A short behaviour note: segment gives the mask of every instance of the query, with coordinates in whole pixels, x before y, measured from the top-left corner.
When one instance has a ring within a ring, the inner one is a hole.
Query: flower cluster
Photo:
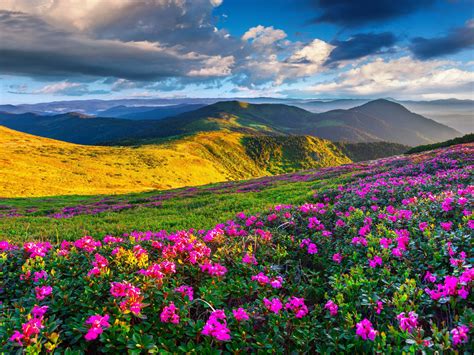
[[[278,205],[260,212],[242,213],[209,229],[194,228],[178,231],[139,231],[117,234],[121,227],[100,224],[102,216],[89,216],[104,232],[103,238],[91,229],[90,236],[76,235],[76,240],[53,243],[28,241],[25,245],[0,240],[0,309],[1,317],[0,346],[5,353],[60,353],[69,351],[121,353],[157,352],[244,353],[274,352],[278,353],[389,352],[401,353],[450,352],[469,353],[472,346],[472,289],[474,281],[471,238],[474,227],[474,145],[465,145],[432,152],[285,175],[238,183],[230,183],[201,188],[214,193],[244,193],[274,186],[294,183],[317,191],[304,191],[309,200],[301,205]],[[183,189],[161,193],[157,202],[177,197],[192,198],[197,190]],[[72,217],[66,223],[83,228],[83,219]],[[73,240],[74,236],[71,228],[64,233]],[[134,217],[141,218],[141,210],[133,210]]]

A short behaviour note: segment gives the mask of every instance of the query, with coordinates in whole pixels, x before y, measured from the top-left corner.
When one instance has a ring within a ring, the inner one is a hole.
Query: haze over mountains
[[[184,112],[191,111],[203,106],[223,101],[235,101],[242,100],[246,102],[257,104],[262,103],[279,103],[299,107],[311,112],[320,113],[338,109],[350,109],[364,104],[373,100],[367,99],[337,99],[333,100],[303,99],[289,99],[258,97],[256,98],[234,99],[204,98],[147,99],[87,100],[63,101],[34,104],[6,105],[0,105],[0,112],[15,113],[36,113],[42,115],[51,115],[63,113],[76,112],[94,116],[133,119],[158,119],[173,116]],[[471,133],[474,129],[474,101],[453,99],[425,101],[413,101],[389,99],[402,105],[414,112],[453,128],[463,133]]]
[[[219,102],[204,106],[196,103],[154,108],[146,107],[124,107],[116,106],[100,111],[103,115],[116,117],[94,117],[83,114],[71,113],[56,115],[40,115],[36,113],[13,114],[4,112],[0,114],[0,124],[13,129],[32,134],[82,144],[108,144],[116,142],[134,144],[139,144],[141,140],[151,140],[225,129],[249,134],[284,135],[305,135],[323,138],[333,141],[355,142],[371,142],[384,141],[412,146],[433,143],[453,138],[462,134],[456,130],[412,112],[396,102],[379,99],[348,109],[339,109],[321,113],[313,113],[298,107],[278,103],[266,104],[255,104],[237,101],[229,101]]]

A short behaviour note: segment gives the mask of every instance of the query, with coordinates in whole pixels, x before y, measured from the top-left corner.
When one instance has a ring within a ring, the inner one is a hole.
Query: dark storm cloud
[[[137,1],[116,11],[113,16],[91,27],[91,31],[99,38],[106,39],[117,39],[123,41],[146,41],[153,42],[157,41],[168,46],[180,46],[188,50],[210,55],[231,55],[241,43],[235,38],[230,37],[225,30],[218,30],[215,26],[216,19],[212,14],[214,7],[209,0],[194,0],[184,3],[178,2],[169,2],[164,6],[152,1],[147,2]]]
[[[474,20],[470,20],[464,27],[457,28],[452,30],[444,36],[432,38],[426,38],[418,37],[411,40],[410,51],[419,59],[429,59],[450,54],[454,54],[466,49],[474,48]]]
[[[385,21],[405,15],[426,7],[434,3],[434,0],[348,0],[314,0],[309,1],[320,14],[311,21],[317,23],[325,22],[337,24],[346,27],[353,27],[375,22]]]
[[[328,59],[325,64],[330,65],[340,61],[362,58],[368,55],[381,53],[385,49],[392,47],[396,41],[396,36],[390,32],[378,33],[380,34],[370,33],[362,33],[353,35],[348,39],[344,41],[336,40],[331,43],[333,45],[337,47],[332,51]]]
[[[118,40],[96,39],[87,37],[79,33],[67,32],[56,28],[36,17],[23,13],[16,12],[0,11],[0,73],[29,75],[42,78],[68,76],[112,77],[143,81],[155,81],[173,77],[186,77],[190,71],[203,68],[211,57],[198,53],[186,51],[182,48],[174,47],[165,47],[151,43],[137,42],[123,42]]]

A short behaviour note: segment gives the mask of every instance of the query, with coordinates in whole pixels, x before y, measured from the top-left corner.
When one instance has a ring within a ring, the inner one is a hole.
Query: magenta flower
[[[377,332],[373,327],[371,322],[367,319],[363,319],[362,321],[356,324],[356,335],[360,337],[364,340],[368,339],[372,341],[374,340],[377,334]]]
[[[194,292],[192,287],[191,286],[183,285],[178,287],[173,291],[180,293],[181,293],[182,297],[187,297],[191,302],[194,298]]]
[[[377,256],[374,256],[373,259],[368,259],[369,263],[369,266],[372,268],[374,268],[378,266],[382,266],[383,262],[381,257]]]
[[[455,347],[460,344],[465,343],[467,343],[468,339],[469,328],[468,327],[464,325],[460,325],[450,331],[452,338],[452,342]]]
[[[96,339],[103,331],[103,328],[107,328],[111,326],[108,322],[109,318],[109,315],[102,316],[98,314],[91,316],[87,319],[85,323],[90,325],[90,327],[87,332],[85,336],[84,336],[87,341],[91,341]]]
[[[166,305],[160,315],[161,322],[165,323],[169,323],[178,324],[180,320],[180,318],[178,314],[177,313],[177,309],[173,302],[169,302],[171,303],[167,306]]]
[[[211,264],[213,263],[207,262],[200,266],[201,270],[201,271],[206,272],[210,275],[213,276],[219,276],[217,277],[224,276],[227,272],[227,268],[217,263]]]
[[[336,316],[338,312],[338,305],[336,304],[331,300],[329,300],[325,305],[325,309],[329,310],[331,316]]]
[[[241,321],[249,320],[249,316],[247,312],[246,312],[244,308],[237,308],[239,309],[235,309],[232,311],[235,319],[240,322]]]
[[[35,305],[31,311],[31,315],[35,318],[42,318],[47,311],[49,307],[47,306],[39,306]]]
[[[431,273],[432,272],[427,271],[423,279],[425,281],[427,281],[433,283],[436,281],[436,276]]]
[[[266,308],[272,312],[276,314],[278,314],[281,309],[283,308],[283,304],[282,303],[278,298],[274,298],[271,300],[264,298],[263,301]]]
[[[212,312],[201,333],[207,336],[211,336],[220,341],[229,341],[231,338],[230,331],[227,327],[226,316],[223,310],[216,310]]]
[[[407,317],[404,312],[403,312],[396,316],[399,322],[399,325],[402,330],[407,332],[410,333],[414,330],[413,329],[417,327],[417,322],[418,316],[415,312],[411,311],[410,311]]]
[[[453,222],[449,221],[450,222],[441,222],[440,224],[443,230],[448,231],[452,230]]]
[[[421,222],[420,221],[419,226],[420,231],[424,232],[427,228],[428,227],[428,223],[426,222]]]
[[[342,262],[342,255],[339,253],[335,253],[337,254],[333,254],[332,259],[335,262],[339,264]]]
[[[383,309],[383,303],[379,300],[378,302],[377,300],[376,313],[379,314],[380,314]]]
[[[48,275],[45,270],[40,270],[42,271],[36,272],[34,273],[33,277],[33,281],[36,283],[40,281],[42,279],[47,280],[48,276]]]
[[[382,247],[382,248],[387,249],[388,249],[390,244],[392,243],[392,239],[386,238],[381,238],[379,242]]]
[[[52,287],[50,286],[38,286],[36,287],[35,288],[35,293],[37,300],[42,300],[46,298],[47,296],[51,295],[52,291]]]
[[[242,262],[246,264],[257,265],[258,263],[254,255],[246,253],[242,259]]]
[[[285,305],[285,308],[294,312],[296,318],[301,318],[305,316],[308,312],[308,309],[304,302],[304,298],[290,297]]]
[[[11,337],[10,336],[9,341],[13,342],[17,342],[20,346],[23,346],[23,344],[22,340],[24,339],[24,335],[20,332],[17,330],[15,330]]]
[[[270,285],[274,288],[278,288],[277,289],[282,287],[283,283],[283,278],[280,276],[278,276],[274,278],[270,281]]]

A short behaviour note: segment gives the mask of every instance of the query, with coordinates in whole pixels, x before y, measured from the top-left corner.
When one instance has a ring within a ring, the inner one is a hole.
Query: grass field
[[[78,145],[30,135],[5,128],[0,126],[0,197],[24,197],[64,195],[122,194],[126,193],[177,188],[185,186],[195,186],[218,182],[245,179],[308,168],[334,166],[351,161],[329,141],[306,137],[307,143],[302,145],[273,145],[272,149],[281,153],[269,165],[258,162],[248,154],[248,149],[243,143],[244,134],[226,131],[200,133],[167,141],[139,146],[114,147]],[[288,163],[288,154],[301,156],[301,162]]]
[[[252,213],[267,209],[276,204],[300,204],[311,198],[315,190],[332,186],[342,182],[351,175],[347,173],[329,180],[316,180],[318,176],[317,171],[302,173],[297,173],[274,177],[267,177],[255,180],[208,185],[196,188],[188,188],[159,192],[150,192],[110,196],[69,196],[36,198],[0,199],[0,216],[15,215],[15,217],[0,218],[0,239],[7,239],[16,241],[39,240],[48,240],[53,241],[65,239],[72,240],[81,235],[99,236],[106,234],[116,235],[135,230],[175,230],[193,228],[201,228],[205,229],[213,227],[217,221],[225,221],[234,217],[237,212],[244,211]],[[85,213],[81,213],[70,218],[54,218],[64,209],[73,206],[84,206]],[[98,203],[102,206],[127,206],[119,211],[105,208],[104,212],[94,213]],[[149,204],[153,202],[158,202],[157,206]]]

